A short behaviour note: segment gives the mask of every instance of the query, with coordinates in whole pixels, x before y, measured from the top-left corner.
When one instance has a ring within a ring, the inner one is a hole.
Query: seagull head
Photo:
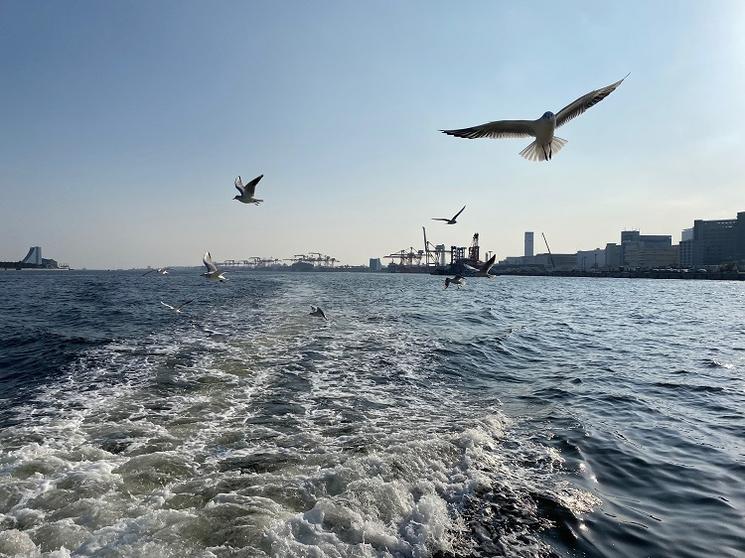
[[[544,113],[541,118],[544,119],[551,119],[555,117],[554,113],[550,112],[552,111],[548,111]]]

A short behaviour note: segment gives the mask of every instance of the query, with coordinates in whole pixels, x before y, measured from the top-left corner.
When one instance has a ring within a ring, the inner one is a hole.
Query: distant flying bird
[[[311,305],[311,311],[309,315],[317,317],[320,317],[328,321],[328,319],[324,311],[319,307],[318,307]]]
[[[142,275],[144,276],[149,274],[155,272],[162,275],[167,275],[168,273],[168,268],[160,268],[156,269],[151,269]]]
[[[263,202],[263,200],[254,198],[255,188],[264,175],[262,174],[252,180],[247,185],[243,185],[241,177],[239,176],[235,179],[234,184],[240,193],[240,195],[234,196],[234,199],[246,204],[255,204],[257,205]]]
[[[451,130],[439,130],[446,134],[462,138],[472,139],[481,138],[508,138],[533,137],[537,139],[521,151],[520,155],[529,160],[538,161],[550,160],[554,151],[558,152],[567,142],[567,140],[554,136],[554,130],[571,120],[602,100],[615,90],[627,77],[628,77],[628,73],[624,78],[608,86],[590,92],[574,101],[555,114],[549,111],[544,113],[541,118],[534,120],[505,120],[495,121],[468,128]]]
[[[459,215],[463,212],[466,206],[464,205],[462,209],[451,218],[432,218],[432,220],[444,221],[445,222],[449,225],[451,225],[456,224],[456,220]]]
[[[210,280],[223,282],[227,280],[226,279],[221,272],[217,267],[212,260],[211,254],[208,250],[203,257],[203,262],[207,269],[207,272],[200,274]]]
[[[173,306],[162,301],[161,302],[162,305],[174,311],[179,314],[182,313],[180,308],[182,308],[188,304],[189,304],[194,301],[193,300],[189,300],[185,302],[176,307]]]
[[[456,275],[456,276],[452,278],[446,277],[445,282],[445,289],[447,289],[450,283],[451,284],[457,285],[457,286],[459,290],[463,284],[464,286],[465,282],[465,281],[464,277],[460,275]]]

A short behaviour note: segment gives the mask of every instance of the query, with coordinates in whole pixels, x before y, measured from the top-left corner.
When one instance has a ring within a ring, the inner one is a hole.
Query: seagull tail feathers
[[[535,141],[529,145],[519,153],[521,156],[528,160],[535,161],[544,161],[548,159],[548,155],[552,156],[559,152],[567,142],[567,140],[555,136],[552,140],[550,146],[546,146],[545,149]]]

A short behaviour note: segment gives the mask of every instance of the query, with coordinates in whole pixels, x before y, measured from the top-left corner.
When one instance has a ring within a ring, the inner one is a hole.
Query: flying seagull
[[[203,257],[203,262],[207,269],[207,272],[200,274],[210,280],[223,282],[227,280],[226,279],[221,272],[217,267],[212,260],[211,254],[208,250]]]
[[[175,311],[176,313],[181,314],[181,308],[182,308],[188,304],[189,304],[194,301],[193,300],[189,300],[185,302],[176,307],[173,306],[162,301],[161,302],[162,305],[170,309]]]
[[[533,137],[537,139],[521,151],[520,155],[529,160],[538,161],[550,160],[554,151],[558,152],[567,142],[567,140],[554,136],[554,130],[578,116],[602,100],[615,90],[627,77],[628,77],[628,73],[624,78],[610,85],[590,92],[574,101],[562,109],[556,114],[550,111],[545,112],[538,120],[505,120],[495,121],[468,128],[451,130],[439,130],[446,134],[462,138],[472,139],[481,138],[508,138]]]
[[[445,289],[447,289],[450,283],[451,284],[457,285],[457,286],[459,290],[463,284],[464,286],[465,282],[465,281],[464,277],[460,275],[456,275],[456,276],[452,278],[446,277],[445,282]]]
[[[240,195],[234,196],[234,199],[246,204],[255,204],[257,205],[263,202],[263,200],[254,198],[255,188],[264,175],[262,174],[252,180],[247,185],[243,185],[241,177],[239,176],[235,179],[234,184]]]
[[[327,321],[328,321],[328,319],[324,311],[319,307],[318,307],[311,305],[311,311],[309,315],[317,317],[320,317]]]
[[[466,206],[464,205],[462,209],[451,218],[450,219],[446,218],[432,218],[432,220],[444,221],[445,222],[449,225],[451,225],[456,224],[456,220],[459,215],[463,212]]]
[[[489,275],[489,271],[496,261],[496,253],[477,269],[469,265],[464,266],[471,271],[475,272],[474,276],[479,277],[484,277],[493,278],[493,275]]]
[[[143,276],[147,275],[151,273],[156,272],[162,275],[166,275],[170,272],[168,272],[168,268],[158,268],[156,269],[151,269],[144,273]]]

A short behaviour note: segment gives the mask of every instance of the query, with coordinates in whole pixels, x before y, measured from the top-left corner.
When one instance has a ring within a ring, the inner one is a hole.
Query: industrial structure
[[[15,269],[19,270],[24,269],[70,269],[66,264],[59,265],[57,261],[52,259],[46,259],[42,257],[42,250],[40,246],[31,246],[23,260],[15,261],[0,262],[0,269]]]
[[[467,266],[477,268],[484,263],[480,259],[479,233],[474,233],[470,246],[461,246],[451,245],[449,251],[444,244],[434,244],[428,240],[426,228],[422,226],[423,238],[423,249],[417,249],[413,247],[405,248],[387,255],[383,257],[391,260],[388,266],[388,271],[403,273],[426,273],[439,274],[466,273]]]
[[[243,259],[227,259],[221,262],[216,262],[219,267],[235,270],[285,271],[328,271],[336,269],[350,270],[351,266],[337,266],[341,261],[334,257],[318,252],[309,252],[305,254],[296,254],[288,258],[278,258],[250,257]]]

